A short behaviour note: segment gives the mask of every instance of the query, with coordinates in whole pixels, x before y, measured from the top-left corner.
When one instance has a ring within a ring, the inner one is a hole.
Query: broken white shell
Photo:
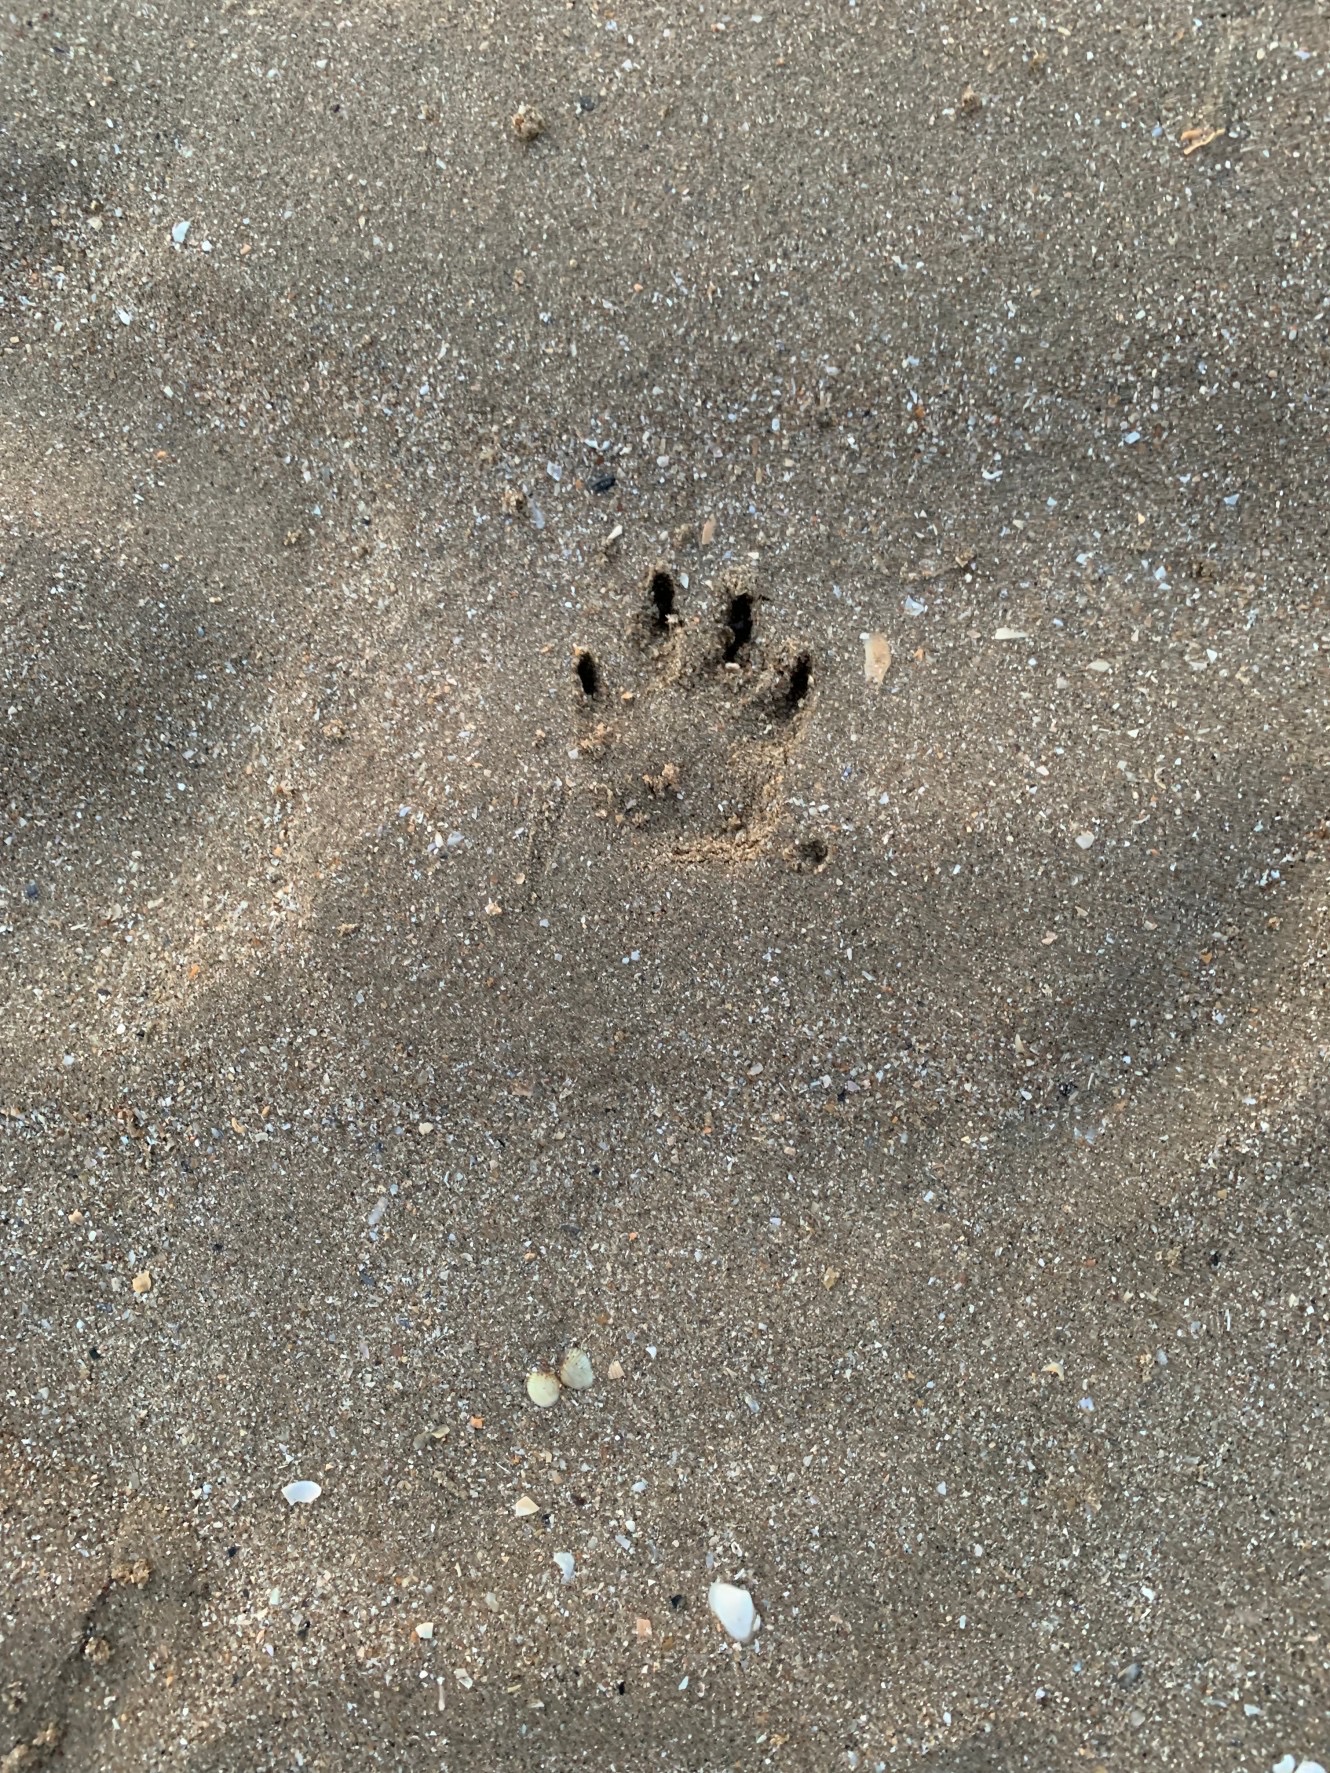
[[[318,1483],[308,1480],[296,1480],[284,1486],[281,1493],[289,1505],[311,1504],[318,1499],[322,1492],[321,1487]]]
[[[526,1388],[528,1396],[537,1407],[546,1408],[553,1406],[558,1401],[560,1389],[559,1381],[553,1374],[538,1368],[529,1374],[526,1381]]]
[[[589,1388],[594,1381],[594,1372],[589,1355],[583,1350],[574,1347],[566,1353],[559,1367],[559,1378],[566,1387],[577,1390]]]
[[[552,1554],[553,1560],[561,1573],[563,1582],[567,1584],[572,1582],[574,1578],[575,1564],[574,1556],[571,1552],[559,1551]]]
[[[760,1627],[761,1621],[756,1612],[752,1597],[747,1590],[722,1581],[715,1581],[710,1586],[708,1593],[708,1607],[730,1637],[740,1643],[747,1643]]]

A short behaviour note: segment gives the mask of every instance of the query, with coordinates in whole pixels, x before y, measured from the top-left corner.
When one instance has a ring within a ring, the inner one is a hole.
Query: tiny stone
[[[513,1512],[519,1518],[528,1518],[539,1512],[539,1505],[529,1495],[525,1494],[518,1498],[514,1505]]]
[[[607,1371],[607,1377],[612,1380],[622,1380],[625,1376],[625,1371],[619,1360],[615,1358],[609,1364]]]
[[[545,131],[546,123],[542,114],[535,106],[522,106],[511,117],[511,126],[518,139],[525,144],[533,143]]]
[[[841,1277],[841,1271],[833,1267],[829,1267],[824,1270],[822,1278],[822,1285],[829,1291],[834,1289]]]
[[[1078,847],[1084,850],[1088,850],[1095,843],[1095,834],[1087,831],[1076,834],[1075,841]]]
[[[538,1369],[533,1371],[527,1376],[526,1385],[527,1395],[538,1408],[548,1408],[557,1403],[560,1392],[559,1381],[554,1374]]]
[[[417,1133],[421,1136],[427,1136],[433,1133],[434,1129],[433,1123],[426,1121],[420,1121],[417,1126]]]
[[[134,1276],[131,1284],[133,1292],[137,1295],[144,1295],[151,1291],[153,1286],[153,1279],[151,1273],[145,1270]]]
[[[567,1352],[559,1368],[559,1378],[569,1389],[580,1390],[590,1387],[594,1379],[594,1375],[591,1360],[584,1350],[574,1348]]]
[[[415,1628],[415,1634],[418,1639],[428,1641],[433,1639],[434,1633],[434,1622],[426,1621],[417,1624]]]
[[[110,1642],[103,1636],[94,1636],[87,1640],[83,1649],[83,1653],[86,1659],[96,1665],[103,1665],[109,1660],[112,1652]]]

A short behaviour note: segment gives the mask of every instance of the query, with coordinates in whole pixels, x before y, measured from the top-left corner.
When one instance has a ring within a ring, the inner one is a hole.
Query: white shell
[[[553,1406],[558,1401],[560,1389],[559,1380],[551,1373],[538,1369],[529,1374],[526,1381],[526,1388],[528,1396],[537,1407],[546,1408]]]
[[[574,1347],[566,1353],[559,1367],[559,1377],[563,1384],[571,1389],[580,1390],[590,1387],[594,1379],[594,1372],[589,1355],[583,1350]]]
[[[722,1581],[715,1581],[709,1586],[707,1606],[731,1638],[740,1643],[747,1643],[754,1635],[762,1622],[756,1612],[751,1594],[747,1590]]]
[[[561,1573],[563,1582],[567,1584],[572,1582],[574,1577],[575,1561],[572,1552],[560,1551],[553,1554],[553,1560]]]
[[[321,1487],[318,1483],[308,1480],[297,1480],[285,1485],[281,1492],[285,1500],[291,1505],[311,1504],[318,1499],[322,1492]]]

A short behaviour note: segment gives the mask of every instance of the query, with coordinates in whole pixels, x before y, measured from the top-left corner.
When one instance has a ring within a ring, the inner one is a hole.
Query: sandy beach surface
[[[0,1767],[5,1770],[469,1769],[1267,1772],[1330,1758],[1327,1406],[1327,790],[1330,21],[1314,3],[1011,7],[945,0],[74,1],[0,15]],[[739,1644],[708,1605],[713,1582],[745,1590],[761,1623]],[[527,1391],[575,1349],[592,1378],[541,1408]]]

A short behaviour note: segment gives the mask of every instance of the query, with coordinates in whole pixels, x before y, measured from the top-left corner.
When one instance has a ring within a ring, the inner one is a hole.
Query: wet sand
[[[1261,1769],[1326,1753],[1327,687],[1325,20],[1314,6],[1009,16],[964,5],[341,4],[78,4],[0,24],[0,555],[1,669],[0,1405],[0,1766],[12,1769],[615,1768]],[[707,1610],[714,1579],[750,1590],[762,1629],[736,1647]],[[586,1349],[593,1383],[537,1410],[526,1376]]]

